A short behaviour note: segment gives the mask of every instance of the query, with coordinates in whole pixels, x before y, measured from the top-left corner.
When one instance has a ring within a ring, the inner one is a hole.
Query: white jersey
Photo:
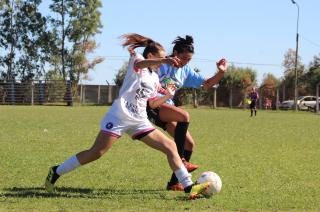
[[[135,69],[134,66],[137,61],[145,60],[143,56],[139,54],[134,54],[136,55],[131,56],[129,61],[128,70],[119,93],[119,97],[115,100],[110,109],[109,112],[114,116],[125,121],[134,122],[139,122],[143,120],[147,120],[147,115],[146,110],[147,104],[147,100],[152,99],[157,97],[157,91],[159,84],[159,78],[157,74],[147,68],[139,69]]]

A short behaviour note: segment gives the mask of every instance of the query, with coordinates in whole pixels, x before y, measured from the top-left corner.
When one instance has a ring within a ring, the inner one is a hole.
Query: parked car
[[[299,96],[297,100],[298,109],[301,110],[309,110],[311,108],[315,108],[316,104],[316,97],[314,96]],[[283,101],[279,106],[280,109],[284,109],[286,110],[290,109],[294,109],[294,100],[285,100],[287,101]],[[320,97],[319,100],[320,102]]]
[[[283,102],[279,104],[279,109],[288,110],[289,109],[293,109],[294,105],[294,101],[292,100],[285,100],[287,101],[283,101]]]
[[[301,110],[308,110],[312,108],[315,108],[316,104],[316,97],[314,96],[304,96],[304,97],[300,99],[300,102],[298,99],[298,109]],[[319,99],[320,101],[320,98]]]

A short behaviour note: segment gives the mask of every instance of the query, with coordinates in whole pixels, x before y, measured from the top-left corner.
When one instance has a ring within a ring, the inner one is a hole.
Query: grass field
[[[193,175],[194,180],[204,171],[211,170],[217,172],[223,180],[222,192],[210,199],[186,200],[183,193],[165,191],[165,185],[171,174],[164,155],[126,136],[120,139],[106,155],[96,162],[80,168],[60,178],[57,184],[57,192],[48,195],[42,187],[49,167],[56,163],[60,163],[74,154],[91,146],[99,127],[99,122],[108,107],[92,107],[32,106],[0,106],[0,211],[103,211],[107,210],[118,211],[152,211],[156,210],[218,211],[236,210],[241,211],[282,211],[286,210],[301,211],[320,211],[320,116],[313,113],[284,111],[258,111],[258,117],[249,118],[249,111],[221,109],[188,109],[191,116],[190,130],[198,145],[191,161],[201,166]]]

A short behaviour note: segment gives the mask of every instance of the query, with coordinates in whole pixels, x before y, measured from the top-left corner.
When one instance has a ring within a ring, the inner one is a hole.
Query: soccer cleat
[[[183,158],[182,157],[182,161],[184,165],[188,172],[192,172],[198,168],[200,166],[191,163],[187,161]]]
[[[45,181],[45,185],[44,185],[46,190],[49,192],[53,192],[54,190],[54,185],[56,181],[60,176],[56,173],[56,170],[58,166],[54,166],[49,169],[48,175]]]
[[[172,184],[168,183],[167,186],[167,190],[170,191],[184,191],[184,189],[181,183]]]
[[[208,187],[210,186],[210,182],[204,182],[206,183],[196,184],[193,185],[189,195],[189,199],[191,200],[199,198],[203,192],[205,192]]]

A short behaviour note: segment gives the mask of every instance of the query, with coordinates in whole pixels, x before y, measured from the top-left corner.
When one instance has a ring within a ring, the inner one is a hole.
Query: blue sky
[[[289,48],[295,49],[296,24],[297,16],[297,7],[289,0],[244,0],[240,1],[232,0],[219,1],[215,0],[160,0],[156,1],[146,0],[111,0],[102,1],[103,5],[101,9],[103,26],[102,33],[96,36],[96,40],[99,46],[95,53],[89,57],[100,56],[105,57],[105,61],[97,66],[89,75],[91,80],[83,83],[90,84],[106,84],[106,80],[112,84],[115,75],[124,62],[128,60],[128,52],[120,46],[119,36],[126,33],[137,33],[150,37],[163,44],[169,55],[172,49],[171,42],[178,36],[192,35],[195,42],[195,52],[194,59],[190,62],[190,66],[199,68],[204,76],[210,77],[216,70],[214,61],[225,56],[229,62],[234,62],[236,66],[251,67],[257,71],[259,82],[265,73],[271,73],[280,78],[283,74],[282,64],[284,55]],[[320,55],[320,0],[297,0],[300,7],[299,31],[300,35],[299,46],[299,54],[304,64],[308,65],[315,55]],[[255,64],[270,64],[268,65],[253,65]]]

